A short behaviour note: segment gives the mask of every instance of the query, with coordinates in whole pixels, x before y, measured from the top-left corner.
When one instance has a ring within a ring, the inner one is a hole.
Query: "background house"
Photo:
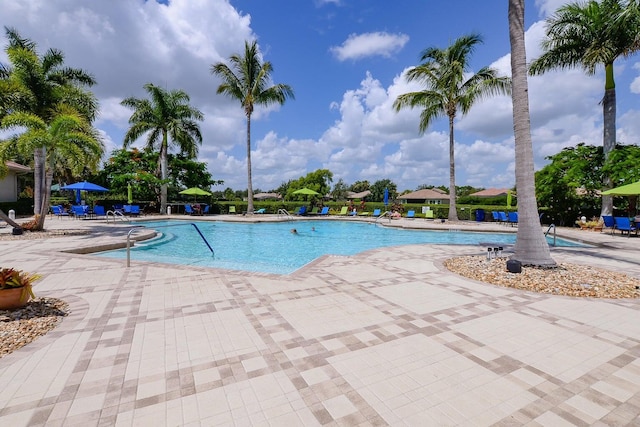
[[[449,204],[449,195],[443,191],[437,188],[431,189],[424,189],[402,195],[397,198],[402,203],[413,203],[436,204]]]
[[[7,174],[4,178],[0,179],[0,202],[14,202],[18,200],[18,196],[21,190],[18,186],[18,175],[32,172],[30,168],[11,161],[6,161],[5,164],[8,170]]]
[[[470,194],[469,193],[469,197],[476,197],[485,198],[496,197],[507,196],[509,189],[503,188],[489,188],[484,190],[483,190]]]

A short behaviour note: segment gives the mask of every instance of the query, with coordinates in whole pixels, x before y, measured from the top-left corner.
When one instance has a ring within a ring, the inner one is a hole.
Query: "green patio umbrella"
[[[625,185],[611,189],[601,192],[602,195],[628,196],[640,195],[640,181]]]
[[[179,194],[188,195],[192,195],[194,196],[194,200],[195,202],[197,196],[209,196],[213,193],[211,193],[205,190],[201,189],[197,187],[192,187],[185,190],[179,192]]]
[[[305,187],[305,188],[300,189],[293,192],[292,194],[294,194],[299,195],[297,194],[306,195],[317,195],[321,194],[311,189]]]

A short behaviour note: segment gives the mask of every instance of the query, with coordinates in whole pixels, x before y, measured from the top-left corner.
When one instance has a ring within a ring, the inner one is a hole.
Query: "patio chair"
[[[496,211],[492,211],[492,215],[493,221],[497,222],[501,222],[500,221],[499,213]]]
[[[312,208],[312,210],[307,214],[312,215],[318,215],[319,213],[319,208],[316,206]]]
[[[228,207],[228,213],[231,214],[235,214],[236,212],[236,207],[233,205]]]
[[[615,224],[615,228],[621,231],[622,236],[626,230],[628,237],[630,237],[632,231],[637,237],[638,233],[638,230],[628,217],[614,217]]]
[[[343,206],[338,214],[339,215],[347,215],[348,213],[348,208],[347,206]]]
[[[135,216],[140,216],[140,206],[138,205],[130,205],[129,212],[130,215]]]
[[[254,211],[254,214],[264,214],[266,212],[266,208],[261,208],[259,209]]]
[[[500,211],[498,212],[499,222],[503,224],[509,223],[508,222],[508,218],[505,212],[504,211]]]
[[[613,216],[604,215],[606,216],[602,216],[604,228],[603,226],[603,232],[605,228],[609,228],[612,235],[615,229],[615,221]]]
[[[407,211],[407,213],[406,218],[409,219],[415,219],[415,212],[414,210],[411,210]]]
[[[88,207],[80,205],[74,205],[71,207],[73,215],[76,219],[81,218],[87,218],[88,212]]]
[[[51,206],[51,210],[54,216],[56,216],[59,218],[64,217],[68,217],[70,216],[68,212],[64,211],[63,207],[61,205],[57,205],[55,206]]]
[[[99,205],[95,205],[93,209],[93,214],[94,214],[96,218],[106,216],[105,210],[104,206]]]
[[[204,205],[204,207],[202,211],[202,215],[208,215],[210,212],[210,205],[206,204],[208,205]]]
[[[348,212],[348,216],[355,216],[357,215],[357,211],[354,207],[354,209]]]
[[[518,212],[509,212],[508,215],[508,223],[512,226],[517,225],[518,223]]]
[[[379,217],[381,214],[381,209],[377,208],[379,209],[374,209],[373,214],[374,217]]]
[[[298,215],[302,216],[306,214],[307,207],[303,205],[304,206],[299,207],[298,212],[297,210],[296,215]]]
[[[185,214],[194,215],[194,212],[190,204],[185,204]]]
[[[328,206],[324,206],[320,212],[319,215],[322,216],[327,216],[329,213],[329,208]]]
[[[433,220],[435,219],[434,212],[434,211],[430,209],[425,212],[425,219],[429,220],[427,219]]]

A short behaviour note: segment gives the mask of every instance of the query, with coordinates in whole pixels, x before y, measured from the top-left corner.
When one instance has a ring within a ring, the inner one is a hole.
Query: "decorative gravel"
[[[11,310],[0,310],[0,358],[18,349],[44,335],[57,326],[63,318],[68,315],[68,304],[61,300],[53,298],[37,298],[31,301],[23,308]]]
[[[501,286],[542,293],[575,297],[606,298],[640,298],[640,279],[634,278],[622,273],[582,265],[559,263],[557,268],[522,267],[522,273],[510,273],[506,267],[507,258],[500,258],[489,260],[481,256],[466,256],[446,260],[444,264],[447,269],[464,277]]]

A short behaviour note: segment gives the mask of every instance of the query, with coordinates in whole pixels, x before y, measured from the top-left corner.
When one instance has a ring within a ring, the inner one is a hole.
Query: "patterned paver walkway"
[[[593,300],[543,295],[492,286],[455,276],[442,268],[442,260],[458,254],[480,254],[484,248],[422,245],[377,250],[350,257],[325,256],[293,275],[282,276],[135,262],[128,270],[121,261],[59,252],[63,249],[121,238],[125,231],[111,232],[103,225],[105,234],[0,243],[1,264],[43,274],[36,293],[68,300],[72,314],[46,336],[0,360],[0,426],[173,425],[270,425],[275,426],[312,425],[629,425],[640,422],[640,302],[636,300]],[[624,270],[640,278],[635,240],[616,237],[606,238],[619,248],[598,248],[553,250],[555,259]]]

